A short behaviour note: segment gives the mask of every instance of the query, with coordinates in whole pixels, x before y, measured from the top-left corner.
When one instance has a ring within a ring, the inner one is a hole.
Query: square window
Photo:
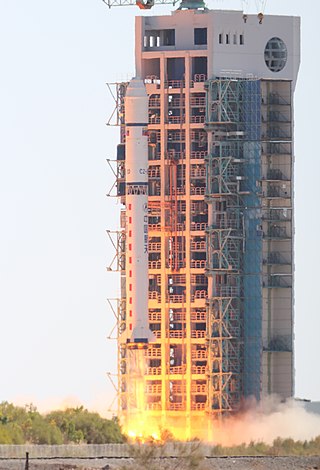
[[[207,28],[195,28],[194,31],[194,44],[197,45],[207,45]]]
[[[166,29],[162,31],[163,37],[163,45],[166,46],[174,46],[175,44],[175,29]]]

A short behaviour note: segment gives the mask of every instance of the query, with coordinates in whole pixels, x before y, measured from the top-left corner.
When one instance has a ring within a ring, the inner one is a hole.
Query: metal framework
[[[156,5],[169,4],[174,5],[178,3],[173,0],[148,0],[144,1],[134,0],[101,0],[110,8],[116,6],[137,6],[142,9],[149,9],[153,6]]]
[[[247,238],[249,238],[248,219],[254,217],[256,223],[260,204],[259,197],[255,189],[257,177],[253,169],[257,164],[260,153],[257,142],[259,135],[252,136],[259,123],[259,89],[258,82],[238,79],[220,78],[207,82],[206,128],[212,148],[207,157],[207,177],[206,200],[210,217],[207,233],[207,274],[209,278],[208,319],[208,334],[209,350],[208,359],[209,381],[208,387],[209,393],[208,411],[218,415],[237,410],[249,380],[257,382],[249,387],[256,395],[260,395],[260,370],[251,375],[250,379],[246,378],[246,360],[260,353],[259,337],[261,339],[261,303],[262,293],[257,293],[260,300],[251,314],[246,307],[247,285],[247,275],[252,267],[247,266],[248,260]],[[250,314],[255,320],[255,331],[250,331]],[[261,271],[259,267],[252,277],[260,281]],[[259,261],[259,250],[255,250],[255,254]],[[254,367],[260,367],[260,357]]]
[[[276,354],[290,355],[292,351],[291,324],[283,330],[272,326],[280,314],[277,309],[284,287],[289,292],[292,286],[292,231],[291,178],[292,171],[290,83],[236,78],[218,78],[200,83],[194,91],[192,81],[185,77],[172,89],[170,80],[147,83],[149,98],[149,184],[148,221],[149,243],[149,324],[157,340],[146,352],[147,364],[145,378],[146,412],[157,419],[184,417],[186,424],[190,416],[221,416],[237,410],[243,397],[254,395],[258,400],[262,389],[273,392],[273,362]],[[118,316],[118,332],[119,412],[124,417],[130,405],[127,370],[128,351],[122,335],[126,327],[125,296],[125,242],[123,235],[125,224],[125,210],[121,210],[121,236],[115,244],[118,258],[117,267],[121,272],[121,299]],[[124,179],[125,156],[123,152],[125,140],[123,111],[117,111],[117,122],[121,127],[121,142],[118,148],[116,179],[118,196],[125,204]],[[122,110],[125,85],[118,84],[117,109]],[[268,368],[268,384],[261,384],[262,367]],[[268,330],[263,332],[262,315]],[[263,311],[262,299],[267,306],[268,312]]]

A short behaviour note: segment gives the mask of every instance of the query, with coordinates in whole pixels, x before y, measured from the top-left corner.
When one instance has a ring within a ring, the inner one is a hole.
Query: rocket
[[[125,145],[126,219],[126,304],[127,326],[127,342],[129,347],[136,348],[147,347],[148,342],[156,340],[149,327],[148,312],[148,178],[148,135],[147,131],[148,119],[148,96],[143,81],[138,78],[132,78],[127,88],[125,98],[125,130],[126,134]]]

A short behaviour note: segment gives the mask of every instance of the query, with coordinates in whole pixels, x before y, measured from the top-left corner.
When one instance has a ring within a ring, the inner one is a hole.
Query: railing
[[[186,280],[186,275],[184,274],[174,274],[170,276],[173,282],[173,284],[185,284]],[[182,244],[180,243],[178,243],[178,249],[181,250]],[[173,246],[175,247],[176,245],[174,242]]]
[[[191,268],[195,268],[197,269],[201,268],[201,269],[206,267],[206,260],[191,260],[190,266]]]
[[[207,151],[191,151],[190,157],[192,158],[190,159],[204,159],[208,153]]]
[[[193,384],[191,388],[191,392],[194,393],[207,393],[207,385],[205,384]]]
[[[207,79],[207,75],[205,74],[194,74],[194,79],[193,77],[194,82],[205,82]]]
[[[156,301],[161,302],[161,294],[159,292],[155,291],[149,291],[148,296],[149,300],[158,300]]]
[[[175,159],[173,160],[185,159],[185,152],[173,152],[169,150],[168,150],[165,155],[165,159]]]
[[[177,268],[184,268],[186,267],[186,263],[185,260],[177,260],[175,263]],[[166,268],[171,267],[171,263],[170,265],[168,258],[166,261]]]
[[[208,356],[207,351],[208,350],[193,350],[192,353],[192,359],[196,359],[198,360],[203,359],[207,359]]]
[[[149,242],[149,251],[151,251],[160,252],[161,250],[161,242]]]
[[[161,269],[161,260],[156,260],[158,261],[149,261],[148,263],[149,269]]]
[[[168,119],[168,124],[178,124],[185,123],[185,116],[170,116],[169,114]]]
[[[160,115],[150,115],[149,118],[149,124],[159,124],[160,122]]]
[[[240,287],[236,286],[216,286],[215,291],[214,289],[213,297],[239,297],[240,295]]]
[[[166,81],[165,82],[165,88],[184,88],[185,86],[185,81],[183,80],[168,80]]]
[[[205,140],[206,142],[207,137],[206,133],[203,131],[196,129],[194,129],[190,134],[191,141],[198,142],[201,140]]]
[[[209,228],[218,229],[240,229],[241,227],[241,222],[243,222],[239,219],[219,219],[221,220],[216,220],[215,223]]]
[[[167,409],[171,411],[180,411],[185,409],[185,405],[182,403],[169,403]]]
[[[186,331],[184,330],[169,330],[167,337],[172,338],[181,339],[186,337]]]
[[[205,251],[206,249],[206,243],[205,241],[201,241],[197,242],[192,241],[190,246],[191,248],[191,250],[196,250]]]
[[[191,168],[190,175],[192,177],[205,177],[206,175],[206,171],[205,167],[201,166],[203,167],[197,168]]]
[[[186,318],[186,314],[183,312],[175,312],[172,314],[172,318],[170,315],[170,321],[172,320],[174,322],[185,322]]]
[[[171,101],[168,102],[168,108],[170,111],[170,108],[177,108],[184,107],[185,105],[185,99],[183,98],[174,97]]]
[[[161,338],[161,330],[153,330],[153,332],[154,336],[158,339]]]
[[[148,384],[146,387],[146,392],[152,394],[161,394],[162,389],[162,385],[160,384]]]
[[[178,187],[172,188],[172,194],[181,195],[185,195],[185,188],[184,186],[182,187]]]
[[[177,231],[179,232],[184,231],[186,227],[185,223],[178,223],[177,226]]]
[[[192,374],[200,374],[202,375],[206,373],[206,366],[192,366],[191,370]]]
[[[177,375],[185,374],[186,372],[186,366],[184,365],[180,366],[170,366],[169,370],[169,374],[175,374],[173,375],[179,374]]]
[[[194,312],[191,312],[191,320],[194,321],[206,321],[206,312],[198,311]]]
[[[184,385],[173,383],[172,386],[172,393],[177,394],[185,394],[186,392],[186,386]]]
[[[161,224],[149,224],[148,227],[149,231],[161,231]]]
[[[147,357],[152,358],[157,358],[161,357],[161,349],[159,348],[151,348],[147,350]],[[159,385],[153,385],[154,387]],[[161,389],[161,384],[160,387]]]
[[[160,167],[155,167],[151,166],[153,167],[149,167],[148,172],[148,177],[151,178],[160,178]]]
[[[192,330],[191,333],[191,338],[202,339],[200,338],[205,338],[206,334],[206,331],[204,330]]]
[[[161,321],[161,312],[149,312],[148,317],[149,317],[149,321],[152,322],[157,321]]]
[[[172,303],[184,303],[185,301],[185,296],[182,294],[171,294],[167,295],[167,302]]]
[[[149,101],[149,107],[153,107],[160,108],[160,98],[150,98]]]
[[[191,301],[193,302],[198,299],[206,299],[208,295],[206,290],[196,290],[191,296]]]
[[[147,375],[161,375],[162,368],[160,367],[148,367],[147,370]]]
[[[198,107],[202,107],[206,106],[206,101],[205,97],[191,97],[190,100],[190,105],[193,106]]]
[[[196,116],[191,116],[190,118],[190,122],[193,123],[204,123],[205,121],[205,116],[203,115],[198,115]]]
[[[205,195],[205,189],[206,189],[204,185],[204,187],[200,187],[192,186],[190,188],[190,195]]]
[[[205,409],[206,407],[206,403],[204,402],[205,403],[200,402],[202,403],[192,403],[191,405],[191,409],[194,411],[200,411]]]
[[[190,226],[190,230],[193,231],[205,231],[207,229],[208,225],[206,222],[191,222]]]

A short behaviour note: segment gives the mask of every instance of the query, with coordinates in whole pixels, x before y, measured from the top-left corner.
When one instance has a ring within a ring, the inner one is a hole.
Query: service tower
[[[145,85],[148,97],[148,283],[148,308],[149,326],[155,337],[145,350],[147,360],[144,381],[147,414],[161,425],[186,431],[186,437],[196,435],[209,419],[237,411],[246,397],[254,396],[258,401],[264,394],[277,394],[284,399],[293,395],[293,159],[293,97],[300,61],[300,22],[298,17],[281,16],[245,15],[241,12],[190,8],[179,9],[167,16],[141,16],[136,18],[136,75]],[[123,271],[119,323],[119,414],[125,417],[130,407],[127,360],[130,317],[125,307],[129,280]],[[118,147],[118,195],[122,201],[121,226],[125,233],[129,219],[125,176],[126,158],[125,146],[126,134],[125,120],[121,118],[121,143]],[[125,94],[126,84],[119,86],[120,101]],[[123,256],[129,247],[122,244]]]

